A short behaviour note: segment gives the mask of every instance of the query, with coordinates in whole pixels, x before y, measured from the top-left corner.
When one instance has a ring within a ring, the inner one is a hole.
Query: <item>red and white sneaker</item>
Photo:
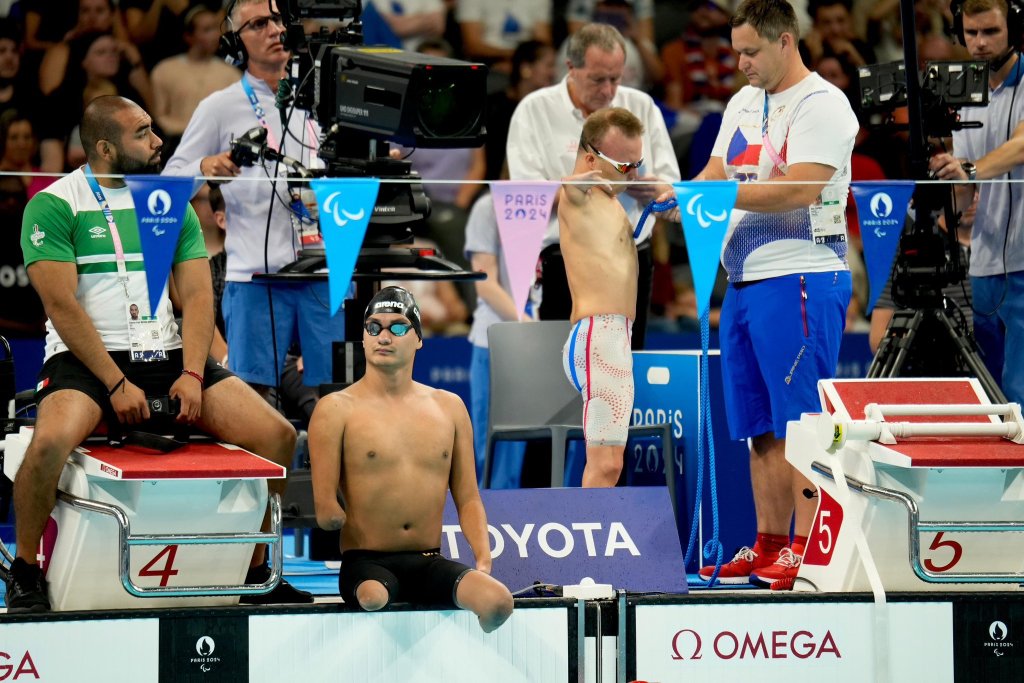
[[[795,550],[791,546],[782,548],[775,563],[769,566],[753,570],[750,575],[750,583],[761,587],[785,590],[784,586],[788,585],[791,590],[792,582],[797,577],[802,560],[802,547]],[[778,589],[773,588],[774,583],[784,581]]]
[[[735,585],[748,584],[751,580],[752,571],[769,567],[776,561],[778,556],[773,554],[764,554],[760,552],[760,548],[755,544],[754,548],[743,546],[735,555],[731,561],[722,565],[717,578],[718,582],[725,585]],[[714,565],[701,567],[699,574],[700,578],[705,581],[709,581],[715,569]]]

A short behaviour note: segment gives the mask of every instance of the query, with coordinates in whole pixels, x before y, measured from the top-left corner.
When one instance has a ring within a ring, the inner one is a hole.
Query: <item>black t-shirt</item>
[[[42,336],[46,317],[42,303],[28,279],[20,243],[21,223],[22,215],[27,199],[24,187],[20,178],[9,176],[0,179],[0,333],[9,336]],[[35,335],[24,330],[16,330],[7,325],[8,320],[35,328]]]
[[[499,179],[506,156],[506,148],[511,118],[518,101],[510,98],[504,90],[488,95],[487,103],[486,120],[487,139],[485,144],[486,164],[486,179],[491,180]]]

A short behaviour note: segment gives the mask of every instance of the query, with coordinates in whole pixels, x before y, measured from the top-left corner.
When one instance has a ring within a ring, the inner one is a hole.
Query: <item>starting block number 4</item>
[[[173,567],[178,547],[178,544],[166,546],[161,550],[146,564],[139,570],[138,577],[160,577],[159,587],[166,587],[171,577],[175,576],[180,572]],[[155,568],[155,565],[164,557],[164,563],[161,569]]]

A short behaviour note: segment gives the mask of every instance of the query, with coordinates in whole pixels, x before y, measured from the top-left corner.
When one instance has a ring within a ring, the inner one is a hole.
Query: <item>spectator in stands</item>
[[[122,9],[129,38],[139,47],[146,67],[151,69],[162,60],[185,51],[188,47],[184,39],[186,21],[190,11],[200,6],[208,6],[212,9],[219,9],[220,3],[215,0],[119,0]]]
[[[29,112],[32,100],[30,84],[26,82],[21,67],[21,40],[17,25],[11,19],[0,21],[0,112],[12,109],[22,112]]]
[[[487,108],[487,140],[485,144],[486,166],[485,177],[490,180],[509,177],[505,162],[509,126],[514,109],[524,97],[535,90],[552,85],[555,79],[555,51],[551,46],[536,40],[527,40],[517,46],[512,58],[512,69],[507,87],[488,96]]]
[[[41,302],[27,275],[21,246],[19,225],[27,202],[26,187],[17,176],[1,176],[0,181],[0,333],[6,337],[35,338],[41,343],[45,333],[46,315]]]
[[[731,15],[726,0],[697,0],[691,3],[690,19],[681,35],[665,45],[660,52],[665,68],[664,103],[676,111],[692,109],[701,114],[708,110],[721,112],[736,88],[736,57],[730,43],[728,22]]]
[[[140,60],[138,51],[130,42],[117,40],[111,33],[87,33],[70,41],[67,69],[62,81],[47,98],[45,114],[40,117],[40,138],[66,141],[68,150],[81,150],[81,144],[74,132],[85,106],[96,96],[118,94],[148,108],[152,99],[149,78]],[[71,156],[69,166],[77,165],[83,157]],[[48,161],[44,157],[44,169],[49,170]]]
[[[814,23],[803,39],[803,44],[807,48],[811,66],[815,65],[824,56],[839,56],[855,68],[876,62],[874,51],[866,41],[855,33],[852,16],[852,0],[812,0],[808,7]]]
[[[456,9],[456,18],[461,28],[463,55],[466,59],[482,61],[493,65],[494,69],[508,74],[511,67],[511,58],[516,46],[521,42],[532,39],[548,44],[552,44],[551,31],[551,4],[549,0],[459,0]]]
[[[39,87],[44,95],[50,94],[65,80],[71,54],[71,43],[80,37],[96,33],[111,33],[119,43],[128,41],[126,32],[120,20],[120,16],[108,0],[80,0],[77,23],[64,35],[61,41],[47,48],[39,68]],[[132,57],[137,57],[137,51]]]
[[[151,76],[154,104],[153,114],[165,140],[164,153],[167,159],[172,153],[201,99],[239,80],[242,73],[216,56],[220,33],[220,19],[218,14],[200,4],[189,11],[184,18],[184,41],[187,45],[187,51],[164,59],[155,66]]]
[[[4,112],[0,117],[0,172],[38,172],[39,168],[37,164],[38,142],[34,133],[31,117],[12,109]],[[52,177],[36,176],[25,176],[19,177],[26,191],[26,201],[56,180]]]
[[[737,57],[731,46],[728,22],[731,14],[727,0],[691,0],[689,19],[682,34],[662,47],[661,56],[665,68],[664,89],[664,104],[677,115],[671,125],[672,143],[678,154],[684,174],[689,177],[700,171],[707,162],[721,122],[721,115],[729,98],[736,88]]]

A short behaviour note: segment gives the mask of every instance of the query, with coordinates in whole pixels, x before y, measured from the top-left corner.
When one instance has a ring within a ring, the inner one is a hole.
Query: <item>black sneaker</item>
[[[5,597],[8,613],[46,612],[52,610],[48,596],[47,583],[40,568],[36,565],[31,565],[20,558],[16,558],[10,568]]]
[[[277,586],[268,593],[255,595],[244,595],[239,599],[242,604],[258,605],[279,604],[312,604],[315,600],[311,593],[297,589],[282,578]],[[255,567],[250,567],[245,578],[245,584],[258,584],[266,582],[270,578],[271,572],[269,566],[264,563]]]

